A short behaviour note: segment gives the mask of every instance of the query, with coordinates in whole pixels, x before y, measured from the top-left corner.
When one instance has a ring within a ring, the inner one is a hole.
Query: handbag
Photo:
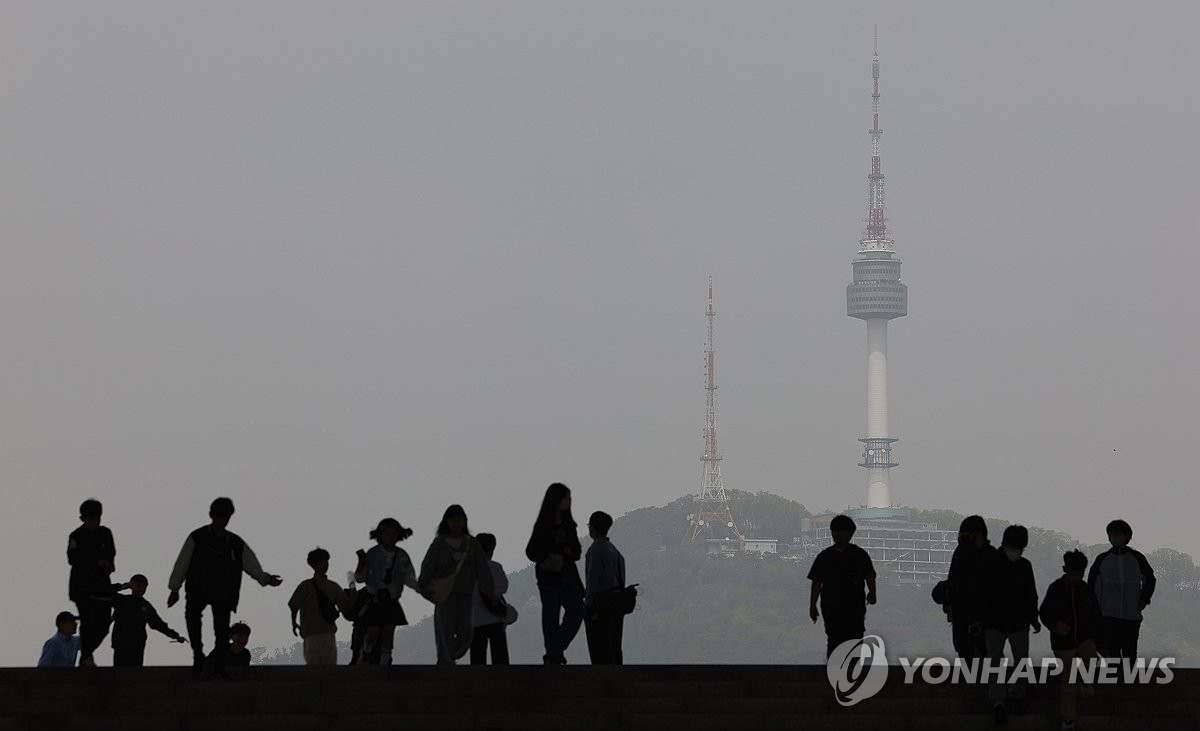
[[[506,614],[505,615],[504,621],[506,625],[510,625],[514,623],[518,620],[519,616],[517,609],[510,604],[505,603]]]
[[[447,576],[432,580],[429,586],[429,592],[425,595],[434,605],[440,605],[447,600],[453,591],[457,576],[463,565],[470,550],[471,546],[468,542],[464,547],[463,553],[457,564],[453,573]],[[469,541],[473,541],[473,538],[468,537]]]

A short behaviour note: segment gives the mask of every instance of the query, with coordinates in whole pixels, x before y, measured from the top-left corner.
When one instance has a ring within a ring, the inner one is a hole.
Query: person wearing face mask
[[[1132,536],[1132,528],[1125,520],[1117,519],[1108,524],[1106,530],[1112,548],[1096,556],[1089,572],[1087,582],[1095,593],[1100,605],[1101,619],[1099,646],[1103,657],[1134,663],[1138,655],[1138,643],[1143,611],[1150,603],[1156,584],[1154,572],[1143,554],[1127,546]]]
[[[968,661],[987,657],[982,625],[984,604],[982,579],[984,568],[997,550],[989,542],[986,522],[981,516],[973,515],[965,518],[960,524],[959,543],[953,554],[947,578],[947,591],[954,649],[961,659]]]
[[[1030,627],[1036,634],[1041,628],[1038,618],[1038,596],[1031,563],[1022,556],[1028,542],[1028,531],[1024,526],[1012,525],[1004,530],[1001,549],[991,554],[984,568],[983,586],[984,606],[983,622],[988,661],[994,666],[1003,661],[1006,643],[1011,649],[1012,658],[1009,673],[1022,661],[1029,662]],[[989,676],[988,696],[993,705],[993,715],[998,724],[1005,723],[1010,712],[1015,715],[1023,715],[1025,711],[1023,703],[1027,682],[1022,676],[1014,683],[1003,684],[994,676]]]

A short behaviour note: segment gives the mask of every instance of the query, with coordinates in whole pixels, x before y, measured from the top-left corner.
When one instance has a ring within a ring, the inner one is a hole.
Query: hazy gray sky
[[[498,558],[516,570],[544,485],[562,479],[576,490],[576,514],[663,504],[700,486],[705,278],[716,279],[720,435],[727,487],[782,494],[820,510],[864,501],[866,472],[856,466],[865,419],[865,325],[846,316],[844,292],[865,215],[872,23],[880,24],[883,149],[890,221],[910,291],[910,316],[890,326],[891,426],[899,440],[891,494],[901,503],[995,514],[1101,541],[1108,518],[1127,517],[1142,548],[1170,545],[1198,554],[1195,449],[1199,406],[1195,216],[1196,5],[992,4],[835,3],[47,2],[6,2],[0,12],[0,239],[1,473],[4,491],[0,665],[32,664],[66,598],[65,541],[83,497],[101,497],[118,542],[117,574],[148,573],[160,610],[172,558],[218,494],[238,503],[233,524],[286,587],[246,590],[240,615],[255,625],[254,644],[290,643],[284,604],[313,544],[330,548],[339,577],[377,519],[391,514],[417,531],[406,547],[419,560],[447,503],[464,503],[474,528],[499,534]],[[151,660],[185,662],[188,650],[151,639]],[[407,597],[410,618],[425,613],[423,599]],[[181,606],[164,615],[182,630]]]

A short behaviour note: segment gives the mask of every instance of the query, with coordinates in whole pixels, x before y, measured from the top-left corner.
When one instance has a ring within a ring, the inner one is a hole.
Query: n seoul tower
[[[872,101],[873,125],[869,132],[871,139],[871,167],[869,176],[867,229],[856,258],[852,261],[853,281],[847,288],[847,312],[849,316],[866,321],[868,353],[867,384],[867,435],[858,440],[863,443],[862,461],[858,464],[868,470],[867,508],[886,508],[892,505],[889,484],[889,470],[899,464],[893,461],[892,446],[897,440],[889,431],[887,383],[887,321],[907,315],[907,286],[900,281],[901,261],[895,256],[894,243],[887,233],[885,219],[884,175],[881,168],[879,112],[879,88],[880,66],[878,51],[878,33],[876,27],[872,71],[873,82]]]

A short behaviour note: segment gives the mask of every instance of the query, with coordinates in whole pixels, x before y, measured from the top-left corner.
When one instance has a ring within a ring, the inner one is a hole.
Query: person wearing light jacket
[[[1118,519],[1110,522],[1106,529],[1112,548],[1098,555],[1093,561],[1087,581],[1099,600],[1101,616],[1099,647],[1102,655],[1108,658],[1134,662],[1138,656],[1138,644],[1143,611],[1150,603],[1156,584],[1154,572],[1144,555],[1128,546],[1132,536],[1132,528],[1126,521]]]

